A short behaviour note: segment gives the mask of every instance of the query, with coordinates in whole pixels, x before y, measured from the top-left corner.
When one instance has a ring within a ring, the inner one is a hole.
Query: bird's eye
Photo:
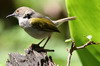
[[[19,12],[19,10],[15,11],[18,12]]]

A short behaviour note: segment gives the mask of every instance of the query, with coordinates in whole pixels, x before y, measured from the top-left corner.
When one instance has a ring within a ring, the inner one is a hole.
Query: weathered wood
[[[52,61],[52,57],[50,55],[48,58],[47,53],[47,52],[54,51],[54,50],[43,49],[43,48],[35,44],[32,44],[31,47],[30,47],[26,50],[25,51],[25,55],[24,55],[17,53],[11,53],[9,54],[9,58],[6,63],[6,66],[56,66],[56,64]]]

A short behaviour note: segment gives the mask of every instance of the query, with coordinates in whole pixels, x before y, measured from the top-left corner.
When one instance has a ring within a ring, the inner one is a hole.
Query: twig
[[[75,42],[73,40],[72,43],[71,47],[68,51],[69,55],[68,53],[67,65],[68,66],[70,66],[71,59],[73,51],[77,50],[82,49],[90,45],[96,44],[100,44],[100,43],[96,43],[92,41],[89,41],[85,44],[81,46],[77,47],[75,46]]]
[[[69,52],[67,62],[67,66],[70,66],[70,63],[73,50],[74,52],[75,47],[75,43],[73,41],[71,47],[68,51]]]
[[[88,41],[87,43],[79,47],[76,47],[76,50],[82,49],[90,45],[96,44],[98,44],[92,41]]]

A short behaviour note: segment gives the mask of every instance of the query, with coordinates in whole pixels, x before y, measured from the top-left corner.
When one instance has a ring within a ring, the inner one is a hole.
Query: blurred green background
[[[6,62],[6,61],[8,58],[8,54],[11,53],[15,52],[24,53],[24,50],[29,47],[32,43],[38,43],[40,40],[35,39],[29,36],[23,29],[18,26],[18,22],[17,22],[18,20],[17,19],[12,17],[8,18],[6,18],[7,15],[13,13],[15,9],[19,8],[17,7],[26,6],[32,8],[36,11],[37,11],[44,15],[48,16],[53,19],[58,19],[62,18],[67,17],[67,13],[65,5],[65,0],[0,0],[0,66],[5,66]],[[70,45],[70,43],[65,43],[64,41],[69,38],[70,38],[68,25],[69,24],[65,23],[59,27],[59,31],[60,29],[61,33],[54,33],[51,39],[48,43],[45,48],[54,49],[55,51],[56,52],[47,53],[53,57],[54,62],[60,66],[65,66],[67,62],[67,58],[68,52],[66,50]],[[77,54],[76,55],[76,51],[75,53],[74,51],[71,63],[72,66],[82,66]]]

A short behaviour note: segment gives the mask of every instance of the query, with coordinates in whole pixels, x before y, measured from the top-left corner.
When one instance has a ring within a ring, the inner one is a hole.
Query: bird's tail
[[[75,20],[77,18],[75,17],[68,17],[66,18],[65,18],[54,21],[53,22],[57,27],[61,25],[61,24],[70,20]]]

